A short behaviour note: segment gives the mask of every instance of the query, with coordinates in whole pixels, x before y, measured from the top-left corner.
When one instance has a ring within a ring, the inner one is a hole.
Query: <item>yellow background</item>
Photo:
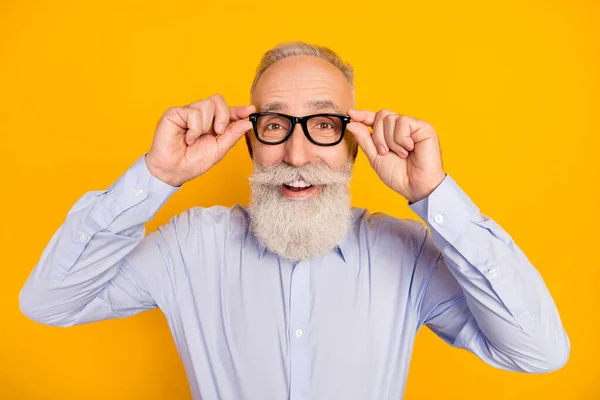
[[[453,349],[424,328],[419,333],[407,385],[406,399],[600,399],[600,359],[598,309],[600,190],[600,4],[593,1],[466,2],[430,1],[351,2],[327,1],[276,2],[222,1],[1,1],[0,6],[0,158],[2,205],[0,303],[3,309],[0,325],[0,399],[190,399],[189,389],[182,366],[161,311],[153,310],[133,317],[65,329],[42,326],[25,318],[18,309],[18,293],[54,231],[59,227],[72,204],[87,191],[108,188],[150,145],[156,122],[166,108],[221,93],[232,106],[246,103],[254,70],[263,52],[280,41],[299,40],[330,46],[355,66],[358,108],[387,108],[431,122],[441,138],[445,168],[483,211],[506,229],[538,268],[555,299],[573,347],[567,367],[550,375],[529,375],[498,371],[465,351]],[[247,204],[250,163],[242,140],[219,165],[202,177],[186,184],[147,226],[149,232],[175,214],[193,206]],[[405,218],[416,218],[403,198],[384,187],[360,153],[351,189],[354,204]]]

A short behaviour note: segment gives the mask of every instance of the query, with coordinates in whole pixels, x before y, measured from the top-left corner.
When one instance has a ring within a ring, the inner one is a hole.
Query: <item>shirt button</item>
[[[139,188],[135,188],[134,190],[134,194],[135,196],[139,196],[142,195],[143,191],[143,189]]]
[[[493,269],[488,269],[486,272],[487,276],[491,278],[495,277],[496,275],[497,277],[497,273],[496,269],[491,268]]]
[[[88,239],[88,235],[84,233],[79,233],[79,240],[82,242],[86,242]]]
[[[297,329],[296,331],[295,329],[295,333],[296,337],[301,337],[303,335],[303,331],[301,329]]]
[[[434,221],[439,224],[443,223],[444,219],[443,215],[442,214],[438,214],[434,216]]]

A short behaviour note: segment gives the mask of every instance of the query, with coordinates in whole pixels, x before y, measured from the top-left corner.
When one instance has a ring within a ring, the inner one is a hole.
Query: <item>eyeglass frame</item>
[[[329,113],[323,113],[308,115],[302,117],[298,117],[275,112],[257,112],[249,115],[248,119],[252,122],[254,134],[259,142],[268,145],[277,145],[283,143],[289,139],[295,128],[296,124],[300,123],[304,134],[311,143],[320,146],[333,146],[338,144],[343,140],[345,133],[347,124],[351,121],[351,117],[343,114]],[[307,121],[312,118],[317,117],[323,117],[321,116],[337,117],[341,120],[342,124],[341,134],[338,140],[334,142],[325,144],[315,141],[311,136],[308,130]],[[288,133],[284,137],[283,139],[277,142],[270,142],[262,140],[259,135],[257,126],[258,118],[267,115],[274,115],[287,118],[291,123]]]

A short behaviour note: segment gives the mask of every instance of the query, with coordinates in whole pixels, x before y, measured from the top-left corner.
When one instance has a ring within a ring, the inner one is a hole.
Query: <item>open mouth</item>
[[[309,189],[312,188],[312,185],[305,187],[295,187],[284,184],[283,186],[288,190],[294,192],[301,192]]]
[[[319,186],[315,186],[307,182],[301,178],[291,182],[287,182],[281,185],[282,195],[289,199],[304,199],[311,198],[317,195],[319,191]]]
[[[302,179],[297,179],[297,180],[283,184],[284,187],[288,190],[294,192],[301,192],[309,189],[313,187],[312,185],[306,182]]]

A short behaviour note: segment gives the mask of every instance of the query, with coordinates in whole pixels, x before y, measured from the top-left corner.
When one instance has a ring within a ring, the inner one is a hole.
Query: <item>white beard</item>
[[[254,172],[250,178],[251,190],[251,198],[249,206],[250,222],[249,228],[255,236],[267,249],[289,260],[300,261],[323,255],[336,247],[350,228],[352,209],[350,203],[349,183],[351,178],[352,162],[350,161],[339,171],[334,171],[322,162],[311,163],[301,167],[295,167],[282,163],[266,167],[254,163]],[[319,189],[316,196],[305,199],[287,199],[282,193],[281,184],[301,178]]]

